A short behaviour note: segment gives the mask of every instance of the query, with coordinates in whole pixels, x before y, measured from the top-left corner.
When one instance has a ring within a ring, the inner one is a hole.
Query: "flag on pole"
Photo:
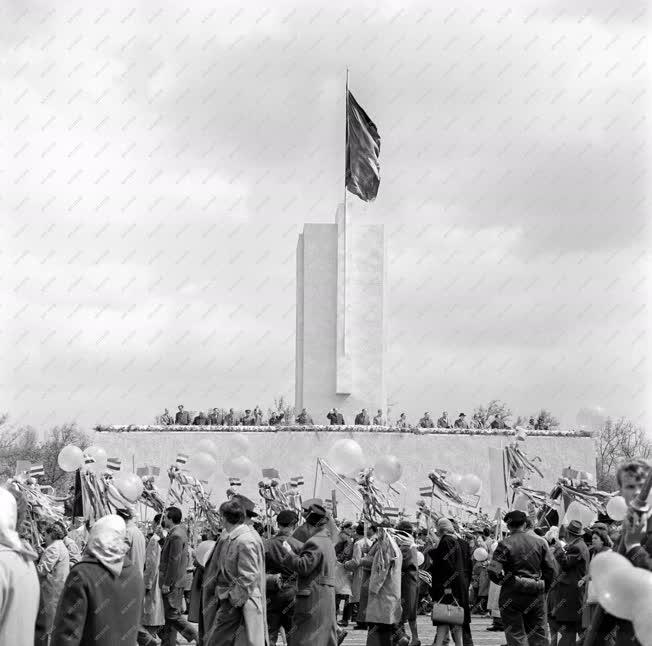
[[[304,480],[303,476],[295,476],[290,479],[290,484],[294,487],[304,485]]]
[[[231,477],[229,479],[229,485],[232,486],[241,486],[241,478]]]
[[[419,490],[421,496],[424,497],[432,497],[433,493],[433,487],[431,486],[426,486],[424,487],[420,487]]]
[[[188,459],[188,455],[180,453],[179,453],[176,458],[176,463],[180,465],[184,465],[187,463]]]
[[[398,517],[399,515],[399,508],[397,507],[387,507],[383,508],[383,514],[388,517]]]
[[[36,477],[45,475],[44,467],[41,463],[41,465],[35,465],[30,467],[29,472],[30,477]]]
[[[380,151],[380,137],[376,126],[357,102],[351,92],[347,90],[347,111],[346,164],[346,187],[348,191],[356,195],[366,202],[374,200],[377,195],[380,179],[379,155]]]
[[[280,477],[279,472],[277,469],[273,468],[264,468],[266,469],[262,469],[262,476],[265,478],[273,479],[277,479]]]
[[[136,468],[136,473],[139,477],[148,476],[154,476],[156,477],[160,475],[160,467],[156,466],[144,466]]]
[[[118,458],[113,457],[107,459],[107,468],[114,471],[119,471],[121,468],[121,460]]]

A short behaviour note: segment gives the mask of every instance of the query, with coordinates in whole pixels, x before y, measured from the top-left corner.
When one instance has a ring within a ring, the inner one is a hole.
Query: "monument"
[[[327,423],[325,416],[333,406],[342,412],[347,423],[352,423],[356,414],[363,408],[367,408],[371,418],[379,408],[386,414],[387,284],[387,264],[384,225],[360,223],[359,216],[364,205],[349,200],[345,209],[343,203],[338,207],[334,224],[305,224],[297,245],[296,355],[295,405],[297,410],[308,409],[316,424]]]

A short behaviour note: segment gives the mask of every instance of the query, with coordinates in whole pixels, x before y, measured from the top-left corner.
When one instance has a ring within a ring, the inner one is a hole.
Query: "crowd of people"
[[[0,644],[60,646],[129,644],[175,646],[179,632],[187,642],[210,646],[276,646],[282,630],[288,646],[336,646],[345,641],[349,628],[367,631],[367,646],[421,646],[416,618],[420,612],[430,612],[436,631],[434,646],[442,646],[452,639],[456,646],[472,646],[471,615],[477,613],[494,617],[489,630],[504,631],[507,646],[576,646],[598,606],[590,588],[589,563],[594,556],[617,545],[635,566],[652,570],[652,540],[647,541],[647,516],[628,515],[621,525],[603,518],[587,529],[576,519],[561,527],[548,526],[518,510],[510,511],[496,528],[469,529],[453,518],[437,517],[432,533],[405,520],[375,525],[334,520],[318,498],[303,502],[301,516],[289,509],[278,512],[273,531],[260,523],[252,500],[236,493],[220,505],[221,532],[202,536],[198,546],[214,541],[201,555],[178,507],[168,507],[152,521],[145,536],[129,508],[68,530],[62,521],[47,525],[43,544],[31,545],[18,535],[24,504],[16,493],[0,488]],[[640,491],[651,467],[642,460],[621,465],[617,474],[620,493],[629,504]],[[631,623],[608,616],[598,632],[601,646],[637,645]]]
[[[259,405],[252,410],[247,408],[241,415],[231,408],[226,412],[216,407],[209,410],[209,412],[200,411],[195,415],[186,410],[183,405],[179,405],[174,419],[167,408],[156,420],[158,424],[165,426],[171,425],[218,426],[269,426],[295,424],[305,426],[316,425],[310,413],[304,408],[294,416],[287,411],[270,412],[266,417]],[[402,429],[415,428],[464,429],[477,428],[504,429],[511,427],[506,420],[494,417],[482,420],[473,415],[469,420],[464,412],[459,413],[457,419],[451,420],[445,410],[435,422],[427,410],[416,424],[411,423],[404,412],[391,425]],[[378,409],[376,415],[371,417],[365,407],[354,418],[354,425],[367,426],[388,426],[390,422],[382,409]],[[542,418],[531,417],[524,426],[527,430],[550,430],[550,423]],[[324,416],[330,425],[346,425],[346,421],[339,409],[333,408]]]

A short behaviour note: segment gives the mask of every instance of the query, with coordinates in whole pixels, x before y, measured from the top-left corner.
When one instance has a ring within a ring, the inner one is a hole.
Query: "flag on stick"
[[[383,508],[383,514],[388,517],[398,517],[399,515],[399,508],[395,507],[387,507]]]
[[[346,164],[346,187],[348,191],[356,195],[366,202],[374,200],[377,195],[380,179],[379,153],[380,149],[380,137],[376,126],[357,102],[351,92],[347,90],[347,111]]]
[[[29,472],[30,477],[36,477],[45,475],[44,467],[41,463],[41,465],[35,465],[30,467]]]
[[[107,461],[107,468],[114,471],[119,471],[121,468],[121,460],[118,458],[112,457],[114,458],[108,458]]]
[[[176,463],[180,465],[184,465],[187,463],[188,459],[188,455],[180,453],[179,453],[176,458]]]
[[[420,487],[419,490],[421,496],[424,497],[432,497],[433,493],[433,489],[432,485],[430,486]]]
[[[303,476],[295,476],[290,479],[290,483],[293,487],[300,486],[304,485],[304,480]]]
[[[229,479],[229,485],[232,486],[241,486],[241,478],[231,477]]]

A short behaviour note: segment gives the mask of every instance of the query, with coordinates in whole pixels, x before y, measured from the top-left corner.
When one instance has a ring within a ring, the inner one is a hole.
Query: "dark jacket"
[[[209,425],[221,425],[223,424],[223,420],[222,416],[218,413],[211,413],[208,417]]]
[[[358,413],[355,418],[355,425],[370,425],[370,420],[368,416],[362,413]]]
[[[180,425],[190,425],[191,419],[190,421],[190,416],[188,412],[184,410],[185,411],[180,411],[176,413],[175,418],[175,424]]]
[[[193,423],[193,425],[209,425],[210,423],[208,418],[204,415],[198,415],[194,418]]]
[[[401,592],[402,622],[416,621],[418,612],[418,598],[419,584],[418,565],[413,551],[406,543],[401,543],[399,546],[402,555],[401,578]]]
[[[327,416],[327,417],[330,421],[331,426],[332,425],[345,425],[345,422],[342,414],[340,413],[335,413],[329,412]]]
[[[135,644],[137,632],[141,619],[141,609],[144,592],[143,577],[126,558],[120,576],[115,576],[96,560],[83,561],[73,566],[66,581],[55,620],[55,624],[50,646],[131,646]]]
[[[580,580],[587,575],[590,557],[588,548],[582,537],[578,537],[568,544],[565,549],[557,554],[557,559],[561,570],[557,582],[557,604],[552,609],[552,616],[559,622],[569,622],[573,623],[581,621],[582,604],[584,590],[578,586]]]
[[[432,579],[432,586],[431,599],[436,603],[441,600],[445,603],[451,603],[450,596],[445,594],[445,589],[450,589],[452,595],[459,605],[464,608],[464,615],[466,624],[470,621],[469,595],[470,573],[472,566],[469,560],[469,550],[468,543],[451,535],[444,535],[437,546],[429,552],[432,562],[430,568]]]
[[[188,564],[188,552],[187,548],[188,540],[186,529],[182,525],[178,525],[170,531],[163,544],[161,554],[159,569],[159,583],[161,587],[168,586],[171,588],[184,588]]]

